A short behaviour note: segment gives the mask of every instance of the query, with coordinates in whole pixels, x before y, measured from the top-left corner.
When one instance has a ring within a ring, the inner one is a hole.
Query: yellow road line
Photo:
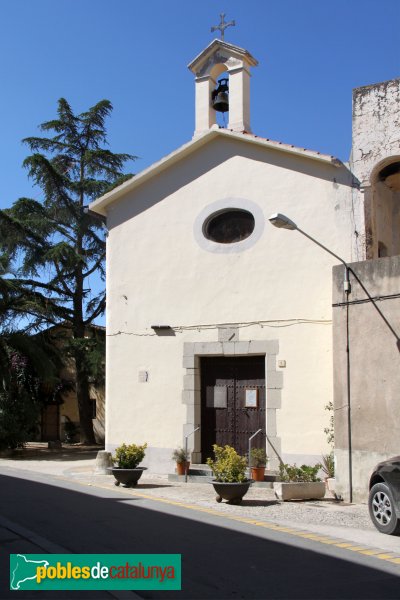
[[[145,499],[191,510],[198,512],[203,512],[215,516],[222,516],[228,519],[259,527],[267,528],[276,531],[290,534],[294,536],[328,545],[332,545],[336,547],[390,562],[400,565],[400,556],[392,553],[383,553],[382,550],[356,545],[350,542],[344,542],[337,538],[322,535],[311,532],[284,526],[268,521],[261,521],[247,517],[242,517],[238,515],[225,514],[217,510],[170,499],[153,496],[136,490],[124,488],[120,489],[117,485],[114,490],[122,495],[131,495]],[[109,491],[110,487],[106,485],[89,483],[78,481],[77,482],[84,486],[93,486],[105,489]],[[72,481],[63,476],[61,479]]]
[[[364,554],[370,556],[374,556],[380,554],[381,552],[380,550],[368,549],[366,550],[360,550],[359,552],[360,554]]]

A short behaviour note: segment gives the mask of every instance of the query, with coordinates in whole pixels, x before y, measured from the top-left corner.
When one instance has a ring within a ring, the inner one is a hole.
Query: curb
[[[168,505],[175,506],[197,512],[206,513],[213,516],[225,518],[230,520],[287,534],[323,544],[332,546],[392,563],[400,566],[400,553],[385,551],[381,548],[377,548],[369,545],[360,545],[342,538],[329,535],[318,534],[303,528],[290,527],[265,520],[261,520],[247,517],[243,517],[236,515],[224,514],[214,509],[199,506],[179,501],[155,497],[149,494],[128,488],[117,488],[114,490],[123,495],[130,495]],[[104,489],[110,490],[110,487],[99,483],[93,483],[87,484],[80,481],[80,485],[91,487],[98,487]]]

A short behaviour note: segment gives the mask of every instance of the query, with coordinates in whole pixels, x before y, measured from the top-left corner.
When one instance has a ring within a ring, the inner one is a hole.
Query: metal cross
[[[225,13],[221,13],[220,15],[221,21],[219,25],[217,26],[212,26],[211,28],[211,32],[213,32],[217,30],[220,30],[221,35],[221,39],[224,40],[224,32],[227,27],[231,26],[235,26],[235,20],[233,20],[227,23],[224,21],[225,15],[226,17]]]

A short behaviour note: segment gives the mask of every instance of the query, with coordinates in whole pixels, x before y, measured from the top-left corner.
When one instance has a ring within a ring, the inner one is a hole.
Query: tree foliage
[[[63,97],[58,103],[57,118],[43,123],[39,128],[51,137],[29,137],[23,140],[32,153],[23,161],[30,177],[42,192],[42,200],[19,198],[10,209],[0,211],[0,234],[3,262],[13,269],[13,276],[5,279],[12,307],[7,314],[29,314],[31,327],[38,328],[63,322],[71,327],[73,335],[71,350],[76,365],[76,388],[80,417],[81,442],[94,443],[89,396],[89,368],[85,352],[88,342],[84,332],[105,311],[105,291],[101,289],[95,293],[91,291],[94,281],[105,277],[105,230],[103,222],[83,209],[89,202],[132,176],[122,173],[125,162],[136,158],[128,154],[114,154],[107,147],[105,121],[112,111],[112,104],[107,100],[103,100],[77,116]]]
[[[36,434],[41,410],[40,387],[44,385],[55,386],[58,381],[57,373],[60,365],[58,353],[42,336],[33,337],[22,333],[7,333],[3,331],[0,337],[0,449],[9,448],[15,448],[22,445]]]

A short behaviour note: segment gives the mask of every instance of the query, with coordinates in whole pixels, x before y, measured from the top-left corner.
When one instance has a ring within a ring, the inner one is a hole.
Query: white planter
[[[276,497],[280,500],[293,500],[316,499],[320,499],[324,497],[326,488],[324,482],[297,482],[293,483],[277,482],[273,484]]]
[[[333,493],[335,492],[335,482],[336,482],[335,478],[327,478],[326,481],[326,486],[329,491]]]

